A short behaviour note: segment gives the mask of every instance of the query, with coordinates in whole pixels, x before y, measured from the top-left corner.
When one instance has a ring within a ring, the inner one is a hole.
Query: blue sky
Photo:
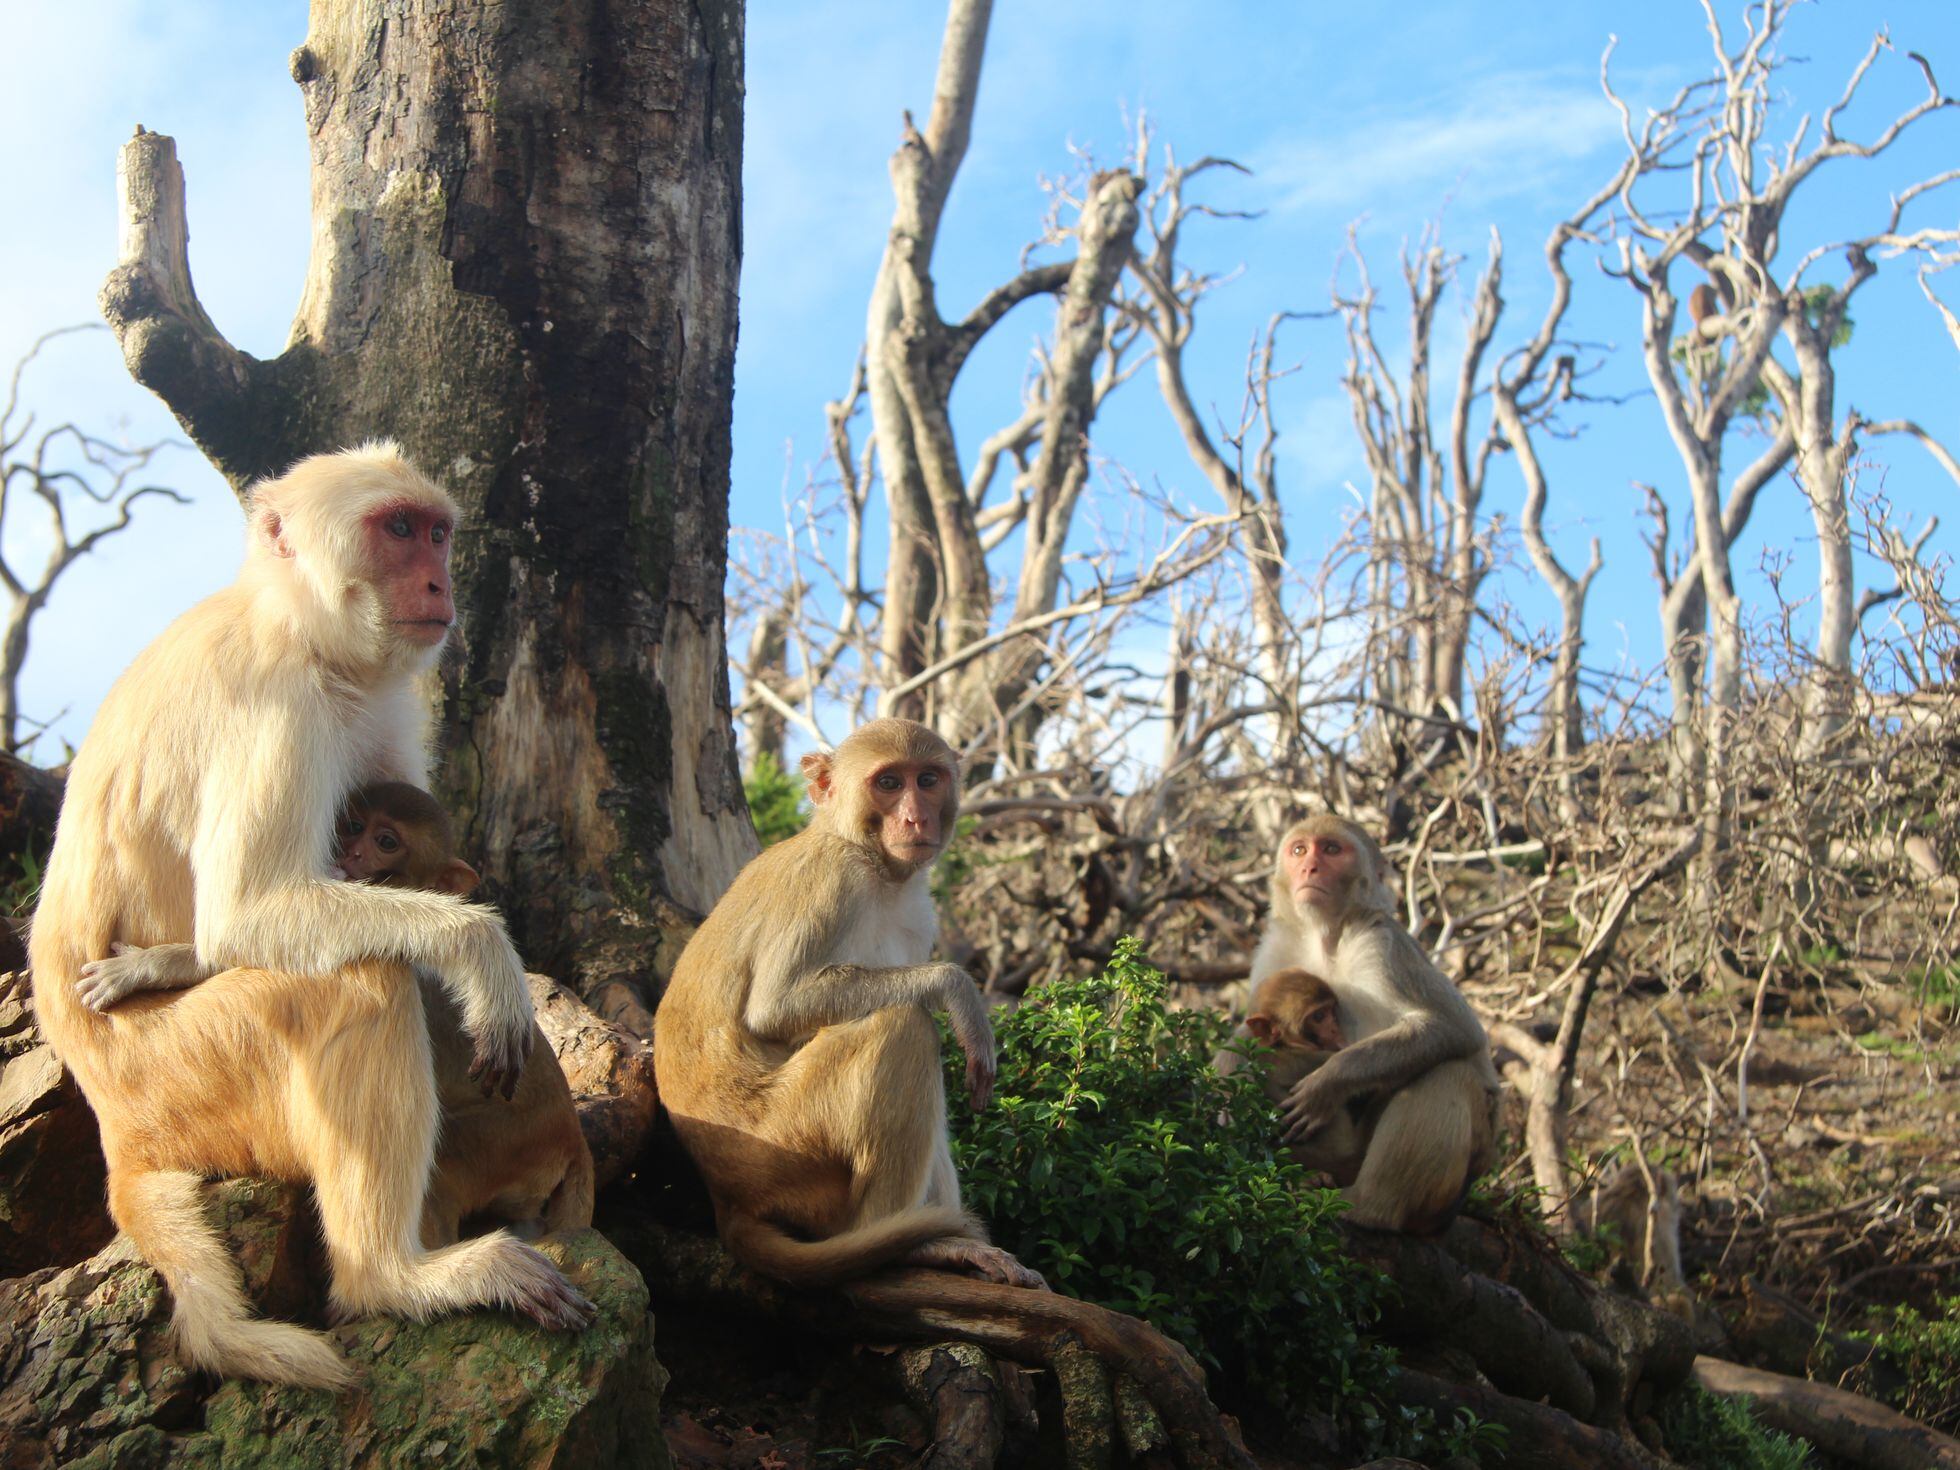
[[[1707,63],[1701,10],[1694,3],[1350,6],[1002,0],[996,11],[973,145],[948,211],[935,273],[944,309],[956,313],[1012,270],[1045,205],[1039,179],[1072,169],[1071,147],[1110,163],[1126,150],[1125,114],[1141,106],[1180,155],[1228,154],[1254,172],[1213,182],[1210,199],[1265,215],[1254,223],[1200,222],[1187,234],[1187,260],[1240,274],[1210,302],[1189,357],[1195,397],[1235,414],[1247,340],[1276,308],[1321,308],[1344,227],[1359,217],[1378,281],[1393,276],[1395,249],[1441,210],[1446,242],[1479,264],[1491,225],[1507,239],[1507,331],[1523,332],[1544,301],[1539,252],[1547,229],[1614,166],[1618,125],[1596,86],[1600,49],[1617,32],[1616,76],[1637,103],[1661,100]],[[115,150],[136,124],[175,135],[188,176],[193,268],[204,304],[234,343],[263,356],[281,349],[305,272],[308,231],[305,133],[284,57],[305,35],[304,5],[273,0],[72,0],[9,6],[0,30],[10,76],[0,95],[0,183],[12,208],[0,246],[0,361],[11,362],[39,331],[95,317],[94,293],[113,262]],[[745,225],[732,516],[738,524],[778,526],[782,495],[822,450],[822,404],[844,386],[891,210],[886,165],[903,107],[927,111],[942,15],[923,0],[755,1],[749,8]],[[37,627],[24,700],[74,740],[111,678],[173,613],[229,578],[236,565],[240,518],[224,484],[189,450],[159,464],[159,476],[195,495],[194,506],[144,505],[139,528],[72,571]],[[1590,413],[1587,436],[1554,454],[1553,537],[1580,561],[1587,536],[1602,536],[1608,558],[1588,619],[1593,662],[1656,657],[1654,597],[1646,552],[1635,538],[1636,479],[1679,495],[1680,471],[1648,399]],[[1892,265],[1857,298],[1857,336],[1841,356],[1840,401],[1875,417],[1914,416],[1952,444],[1960,440],[1960,359],[1907,271]],[[1302,325],[1290,341],[1300,371],[1281,389],[1282,467],[1295,552],[1309,559],[1335,527],[1361,468],[1341,394],[1338,327]],[[1797,107],[1821,111],[1878,24],[1940,67],[1948,91],[1960,91],[1960,8],[1949,0],[1832,0],[1798,11],[1789,50],[1811,60],[1785,75]],[[42,414],[146,439],[175,428],[155,400],[129,383],[107,333],[61,339],[26,384]],[[1927,120],[1886,161],[1830,165],[1786,233],[1793,244],[1864,230],[1890,190],[1960,160],[1960,113]],[[1096,447],[1142,477],[1200,504],[1209,497],[1165,422],[1151,383],[1140,379],[1105,410]],[[967,367],[955,410],[966,446],[1013,411],[1027,348],[1049,325],[1040,301],[1009,317]],[[1737,552],[1739,569],[1788,549],[1800,587],[1813,582],[1808,520],[1793,485],[1770,491]],[[1893,440],[1876,447],[1893,503],[1920,514],[1950,510],[1956,491],[1915,446]],[[1579,335],[1632,348],[1639,333],[1631,291],[1582,269],[1573,325]],[[1903,54],[1883,58],[1849,127],[1867,137],[1919,90]],[[1500,461],[1485,507],[1514,521],[1520,486]],[[1444,306],[1437,344],[1446,363],[1463,334],[1454,300]],[[1630,352],[1609,371],[1607,386],[1638,390],[1645,381]],[[1960,187],[1917,216],[1924,223],[1960,220]],[[1523,573],[1512,586],[1529,610],[1545,609]],[[7,529],[10,553],[34,545],[26,526]],[[1959,516],[1934,544],[1953,549]],[[1942,279],[1960,305],[1960,271]]]

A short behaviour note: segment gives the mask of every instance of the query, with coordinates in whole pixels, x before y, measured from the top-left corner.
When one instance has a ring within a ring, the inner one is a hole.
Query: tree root
[[[730,1303],[828,1335],[875,1336],[922,1343],[967,1342],[1009,1361],[1052,1370],[1061,1384],[1071,1464],[1108,1465],[1116,1447],[1142,1455],[1168,1450],[1185,1470],[1256,1470],[1255,1463],[1207,1394],[1203,1372],[1185,1349],[1141,1321],[1057,1294],[1006,1287],[944,1272],[914,1269],[884,1272],[826,1292],[799,1292],[761,1278],[738,1265],[711,1239],[645,1222],[608,1228],[614,1242],[645,1272],[655,1300]]]
[[[905,1349],[893,1361],[902,1389],[931,1425],[934,1439],[917,1463],[918,1470],[994,1470],[1008,1439],[1009,1407],[1001,1370],[987,1353],[969,1343],[947,1342]]]
[[[1507,1470],[1652,1470],[1665,1463],[1622,1435],[1582,1423],[1559,1409],[1513,1397],[1479,1385],[1451,1382],[1411,1369],[1400,1369],[1392,1387],[1400,1402],[1429,1410],[1445,1425],[1459,1408],[1467,1408],[1483,1420],[1505,1427],[1509,1434],[1501,1461]]]
[[[1059,1391],[1070,1470],[1098,1470],[1117,1465],[1216,1470],[1253,1470],[1255,1463],[1208,1394],[1203,1372],[1185,1349],[1141,1321],[1056,1294],[1010,1288],[946,1272],[916,1269],[887,1271],[826,1292],[793,1290],[756,1275],[735,1263],[712,1237],[644,1219],[608,1222],[608,1234],[646,1275],[655,1300],[732,1307],[822,1335],[921,1344],[893,1360],[907,1394],[933,1424],[935,1440],[924,1464],[949,1470],[993,1465],[1015,1436],[1014,1363],[1051,1371]],[[1646,1420],[1654,1397],[1684,1383],[1694,1362],[1687,1326],[1674,1317],[1596,1288],[1531,1239],[1461,1220],[1440,1242],[1348,1227],[1352,1254],[1395,1277],[1401,1292],[1382,1322],[1389,1339],[1469,1360],[1485,1381],[1457,1382],[1408,1367],[1397,1372],[1391,1392],[1399,1402],[1431,1410],[1444,1425],[1462,1408],[1511,1432],[1504,1463],[1526,1470],[1651,1470],[1666,1463],[1627,1431]],[[1909,1463],[1960,1470],[1960,1462],[1920,1459]]]
[[[1616,1428],[1647,1415],[1655,1398],[1686,1380],[1695,1354],[1689,1327],[1677,1318],[1600,1288],[1573,1271],[1536,1238],[1460,1218],[1440,1241],[1346,1226],[1349,1252],[1390,1276],[1399,1286],[1399,1300],[1384,1313],[1383,1332],[1390,1340],[1416,1346],[1440,1345],[1467,1353],[1487,1379],[1505,1394],[1528,1400],[1548,1399],[1552,1406],[1597,1427]]]

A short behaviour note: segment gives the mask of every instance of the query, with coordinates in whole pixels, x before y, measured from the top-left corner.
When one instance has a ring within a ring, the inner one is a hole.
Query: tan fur
[[[182,1343],[194,1362],[220,1373],[331,1387],[349,1370],[321,1334],[249,1317],[236,1269],[197,1204],[198,1177],[250,1173],[314,1182],[333,1273],[331,1299],[338,1312],[412,1315],[499,1303],[562,1326],[578,1320],[580,1301],[549,1262],[503,1232],[430,1252],[417,1239],[436,1133],[437,1099],[418,966],[438,975],[495,1067],[518,1064],[534,1030],[521,966],[495,912],[443,895],[329,880],[336,814],[347,791],[378,777],[426,783],[427,674],[440,650],[441,621],[429,619],[427,597],[447,598],[447,568],[387,578],[376,570],[391,552],[367,517],[394,508],[453,525],[454,504],[386,444],[304,461],[254,493],[246,561],[237,582],[184,614],[116,681],[73,764],[32,934],[31,957],[40,1022],[96,1110],[108,1165],[111,1212],[169,1284]],[[87,1009],[76,988],[82,966],[121,945],[193,944],[200,964],[233,966],[186,990],[136,995],[102,1015]]]
[[[441,1118],[434,1168],[423,1215],[422,1242],[430,1248],[456,1241],[463,1223],[475,1217],[497,1220],[527,1236],[581,1229],[591,1225],[594,1203],[594,1165],[564,1072],[540,1029],[512,1098],[486,1097],[467,1074],[472,1047],[455,1011],[438,988],[425,989]]]
[[[469,1075],[473,1048],[457,1011],[438,985],[424,988],[441,1116],[434,1172],[425,1205],[421,1240],[429,1248],[457,1241],[463,1220],[480,1215],[496,1218],[526,1234],[584,1228],[590,1224],[594,1199],[594,1169],[565,1076],[541,1029],[535,1028],[529,1062],[510,1100],[487,1097]],[[455,855],[452,822],[430,794],[404,782],[381,782],[362,787],[345,803],[338,863],[349,865],[350,832],[371,832],[376,822],[387,822],[403,841],[388,868],[363,879],[467,897],[479,881],[476,871]],[[83,968],[98,979],[100,1010],[135,990],[187,988],[218,972],[197,960],[194,945],[169,944],[143,948],[123,946],[115,957]]]
[[[987,1008],[972,980],[955,965],[929,963],[937,922],[927,885],[930,862],[951,832],[958,807],[957,758],[935,733],[911,721],[881,720],[859,729],[831,756],[808,757],[803,765],[816,812],[808,829],[763,852],[745,868],[692,939],[679,962],[656,1017],[655,1064],[663,1103],[710,1190],[723,1240],[741,1261],[780,1279],[809,1285],[837,1281],[895,1260],[967,1265],[1010,1281],[1032,1276],[985,1243],[979,1224],[962,1210],[947,1135],[939,1040],[930,1010],[946,1009],[980,1095],[992,1089],[994,1041]],[[932,852],[898,853],[870,790],[882,771],[897,765],[938,770]]]
[[[1283,837],[1275,856],[1271,918],[1251,967],[1254,984],[1288,967],[1303,967],[1324,977],[1339,998],[1347,1046],[1299,1078],[1287,1095],[1294,1109],[1328,1120],[1321,1130],[1295,1141],[1312,1154],[1321,1133],[1339,1126],[1342,1110],[1354,1100],[1369,1099],[1361,1124],[1367,1145],[1346,1194],[1352,1220],[1363,1225],[1428,1234],[1447,1226],[1470,1182],[1493,1162],[1497,1079],[1483,1028],[1466,1001],[1395,919],[1393,892],[1379,847],[1365,831],[1341,817],[1320,816],[1298,824]],[[1358,859],[1338,899],[1321,908],[1296,901],[1284,864],[1295,839],[1330,835],[1353,845]]]
[[[1268,1043],[1272,1049],[1256,1058],[1263,1070],[1262,1084],[1270,1102],[1281,1105],[1301,1079],[1315,1072],[1337,1053],[1320,1047],[1306,1034],[1302,1019],[1316,1006],[1339,999],[1323,978],[1297,967],[1267,975],[1256,990],[1253,1013],[1239,1030]],[[1379,1111],[1366,1100],[1356,1099],[1336,1110],[1331,1120],[1305,1140],[1288,1148],[1292,1157],[1303,1166],[1328,1173],[1340,1187],[1355,1182]]]
[[[535,1027],[529,1061],[510,1100],[486,1096],[468,1075],[473,1049],[458,1012],[438,986],[424,989],[441,1120],[433,1174],[424,1206],[422,1240],[429,1248],[456,1242],[463,1223],[475,1216],[496,1219],[526,1235],[586,1228],[591,1223],[594,1201],[594,1166],[564,1073],[541,1029]],[[362,787],[346,804],[347,823],[370,832],[378,819],[391,822],[406,844],[391,869],[371,879],[467,897],[479,876],[455,851],[454,830],[448,815],[428,792],[403,782],[381,782]]]

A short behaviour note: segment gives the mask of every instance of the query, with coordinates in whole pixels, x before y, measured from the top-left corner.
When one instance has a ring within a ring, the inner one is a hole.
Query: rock
[[[644,1040],[593,1012],[570,990],[541,975],[528,975],[538,1021],[560,1062],[573,1093],[581,1127],[594,1158],[596,1186],[601,1188],[624,1173],[638,1158],[652,1130],[658,1106],[651,1047]]]
[[[33,1019],[28,978],[23,972],[0,973],[0,1278],[81,1261],[103,1246],[115,1232],[105,1207],[105,1168],[94,1115],[75,1083],[41,1037]]]
[[[636,1470],[670,1470],[657,1416],[666,1375],[655,1360],[646,1286],[631,1265],[596,1232],[584,1231],[539,1245],[601,1309],[595,1325],[583,1333],[549,1334],[500,1311],[481,1311],[421,1324],[382,1318],[343,1325],[333,1335],[362,1373],[356,1385],[340,1395],[233,1380],[218,1383],[180,1367],[169,1345],[167,1294],[154,1272],[130,1256],[122,1239],[82,1264],[0,1284],[0,1470],[245,1470],[249,1467],[479,1466],[518,1469],[604,1465]],[[315,1234],[304,1191],[257,1181],[228,1181],[207,1190],[210,1206],[240,1256],[254,1300],[279,1315],[317,1318],[320,1276],[308,1259]]]

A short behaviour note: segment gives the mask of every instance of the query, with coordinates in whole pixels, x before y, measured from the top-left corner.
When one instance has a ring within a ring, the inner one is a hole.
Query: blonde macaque
[[[1493,1106],[1498,1083],[1482,1026],[1464,999],[1394,918],[1395,903],[1379,848],[1363,830],[1342,818],[1323,815],[1298,824],[1286,833],[1275,856],[1270,924],[1253,960],[1251,978],[1256,985],[1285,969],[1304,968],[1324,977],[1339,1000],[1339,1023],[1347,1044],[1292,1084],[1282,1104],[1283,1141],[1317,1156],[1355,1122],[1354,1107],[1363,1107],[1364,1150],[1345,1193],[1356,1223],[1417,1233],[1440,1231],[1453,1216],[1470,1182],[1491,1163],[1494,1140]]]
[[[509,1101],[486,1097],[467,1075],[472,1053],[459,1016],[439,986],[424,987],[441,1115],[437,1156],[423,1214],[422,1244],[432,1247],[455,1242],[471,1217],[494,1218],[524,1235],[589,1226],[593,1202],[593,1165],[564,1073],[540,1031],[534,1037],[529,1061]],[[393,884],[468,897],[481,881],[475,869],[456,855],[453,825],[430,793],[402,781],[366,785],[347,800],[338,823],[333,873],[352,881]],[[103,1011],[134,990],[180,988],[199,983],[217,972],[197,959],[194,945],[176,944],[140,949],[121,944],[115,957],[82,967],[84,1002]]]
[[[348,792],[379,778],[426,785],[429,675],[454,616],[448,567],[455,504],[388,444],[308,459],[252,491],[246,557],[237,581],[173,622],[111,688],[73,765],[32,931],[31,958],[40,1023],[97,1112],[107,1162],[110,1212],[171,1289],[179,1342],[195,1364],[221,1374],[330,1387],[347,1382],[349,1367],[322,1334],[252,1316],[236,1266],[203,1213],[199,1185],[209,1175],[259,1175],[314,1183],[332,1274],[330,1304],[340,1316],[392,1313],[417,1318],[480,1306],[504,1306],[561,1330],[589,1322],[592,1308],[545,1257],[502,1231],[430,1251],[418,1239],[437,1137],[438,1096],[418,967],[439,978],[469,1039],[469,1070],[485,1087],[513,1090],[536,1032],[525,974],[497,913],[447,893],[335,880],[336,820]],[[189,988],[133,994],[103,1014],[83,1003],[82,967],[125,946],[187,945],[202,965],[227,967]]]
[[[1040,1286],[1041,1278],[987,1241],[979,1223],[963,1210],[948,1140],[938,1032],[930,1012],[944,1009],[965,1059],[966,1100],[977,1110],[991,1097],[996,1069],[994,1036],[986,1004],[971,978],[955,965],[928,961],[938,927],[927,878],[958,814],[958,772],[955,754],[930,728],[888,718],[863,726],[829,755],[806,756],[802,765],[815,813],[808,829],[764,851],[745,868],[686,947],[656,1016],[655,1063],[663,1103],[710,1191],[722,1240],[736,1257],[763,1273],[797,1284],[829,1283],[897,1262],[968,1270],[1007,1284]]]

